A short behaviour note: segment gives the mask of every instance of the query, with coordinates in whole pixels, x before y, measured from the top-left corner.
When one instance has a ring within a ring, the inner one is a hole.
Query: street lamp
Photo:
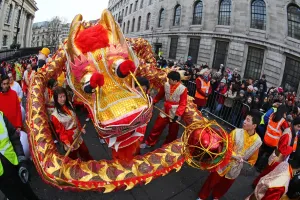
[[[21,10],[20,9],[18,17],[17,22],[17,28],[16,37],[14,43],[17,44],[18,39],[18,35],[20,31],[19,25],[21,16],[23,10],[24,2],[25,0],[22,1]]]
[[[152,28],[151,26],[152,35],[151,33],[152,37],[151,41],[152,43],[152,47],[154,43],[153,42],[154,30],[153,26]]]

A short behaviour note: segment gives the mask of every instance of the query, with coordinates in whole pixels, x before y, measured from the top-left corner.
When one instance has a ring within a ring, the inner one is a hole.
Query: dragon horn
[[[75,17],[72,22],[71,25],[69,34],[68,39],[67,45],[68,49],[67,50],[70,56],[73,61],[74,57],[78,57],[81,53],[81,51],[76,47],[75,43],[75,39],[78,32],[83,29],[83,27],[81,23],[82,21],[82,15],[78,14],[80,15],[75,16]]]
[[[129,58],[134,62],[136,66],[139,66],[139,61],[137,57],[129,45],[127,44],[126,39],[119,26],[112,15],[109,11],[105,9],[103,12],[101,17],[98,23],[105,27],[108,31],[110,35],[109,37],[112,38],[109,40],[113,42],[112,45],[116,45],[121,44],[122,47],[126,47],[129,54]]]

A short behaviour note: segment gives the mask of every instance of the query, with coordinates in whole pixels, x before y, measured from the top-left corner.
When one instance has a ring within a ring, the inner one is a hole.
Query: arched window
[[[128,34],[129,33],[130,21],[128,21],[127,24],[127,28],[126,33]]]
[[[135,20],[135,18],[133,18],[131,30],[131,32],[134,32]]]
[[[124,21],[123,26],[123,34],[125,34],[125,30],[126,24]]]
[[[192,24],[201,24],[202,20],[203,6],[203,5],[202,1],[196,1],[194,5],[193,18],[193,20]]]
[[[176,5],[174,12],[173,26],[179,26],[180,24],[181,9],[181,6],[180,5]]]
[[[149,30],[150,29],[150,25],[151,13],[149,13],[147,14],[146,25],[146,30]]]
[[[137,31],[140,31],[141,25],[141,16],[139,16],[138,21],[137,27]]]
[[[289,5],[287,10],[288,14],[288,36],[298,39],[300,39],[300,8],[297,6],[293,4]]]
[[[12,12],[13,7],[11,3],[8,9],[7,8],[6,18],[5,22],[8,24],[9,24],[11,20]]]
[[[220,5],[219,11],[219,15],[218,24],[221,25],[230,25],[231,13],[231,0],[221,0]]]
[[[266,6],[264,0],[255,0],[252,2],[251,9],[251,28],[259,29],[264,30],[266,29]]]
[[[160,10],[159,16],[158,27],[162,27],[164,21],[165,11],[163,8]]]

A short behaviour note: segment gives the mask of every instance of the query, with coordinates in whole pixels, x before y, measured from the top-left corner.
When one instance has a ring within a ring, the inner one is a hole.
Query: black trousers
[[[0,154],[0,157],[4,172],[0,178],[0,189],[9,200],[38,200],[38,198],[32,190],[29,184],[23,184],[21,180],[18,175],[18,167],[10,163],[5,157]]]
[[[270,156],[274,151],[277,148],[275,147],[271,147],[267,145],[264,142],[261,147],[259,152],[258,159],[255,165],[258,170],[260,171],[264,169],[268,164],[268,160]]]

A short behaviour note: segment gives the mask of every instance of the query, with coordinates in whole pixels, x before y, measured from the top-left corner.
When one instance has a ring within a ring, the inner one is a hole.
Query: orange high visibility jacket
[[[196,79],[200,80],[201,84],[201,91],[203,91],[203,93],[208,93],[210,88],[210,81],[207,82],[202,79],[202,78],[199,77]],[[195,97],[199,99],[205,99],[206,97],[201,94],[196,90],[196,92]]]
[[[285,119],[283,118],[278,122],[274,122],[273,119],[274,114],[273,113],[270,117],[266,132],[264,138],[264,142],[269,146],[273,147],[277,147],[279,140],[282,134],[281,126],[285,121]]]

